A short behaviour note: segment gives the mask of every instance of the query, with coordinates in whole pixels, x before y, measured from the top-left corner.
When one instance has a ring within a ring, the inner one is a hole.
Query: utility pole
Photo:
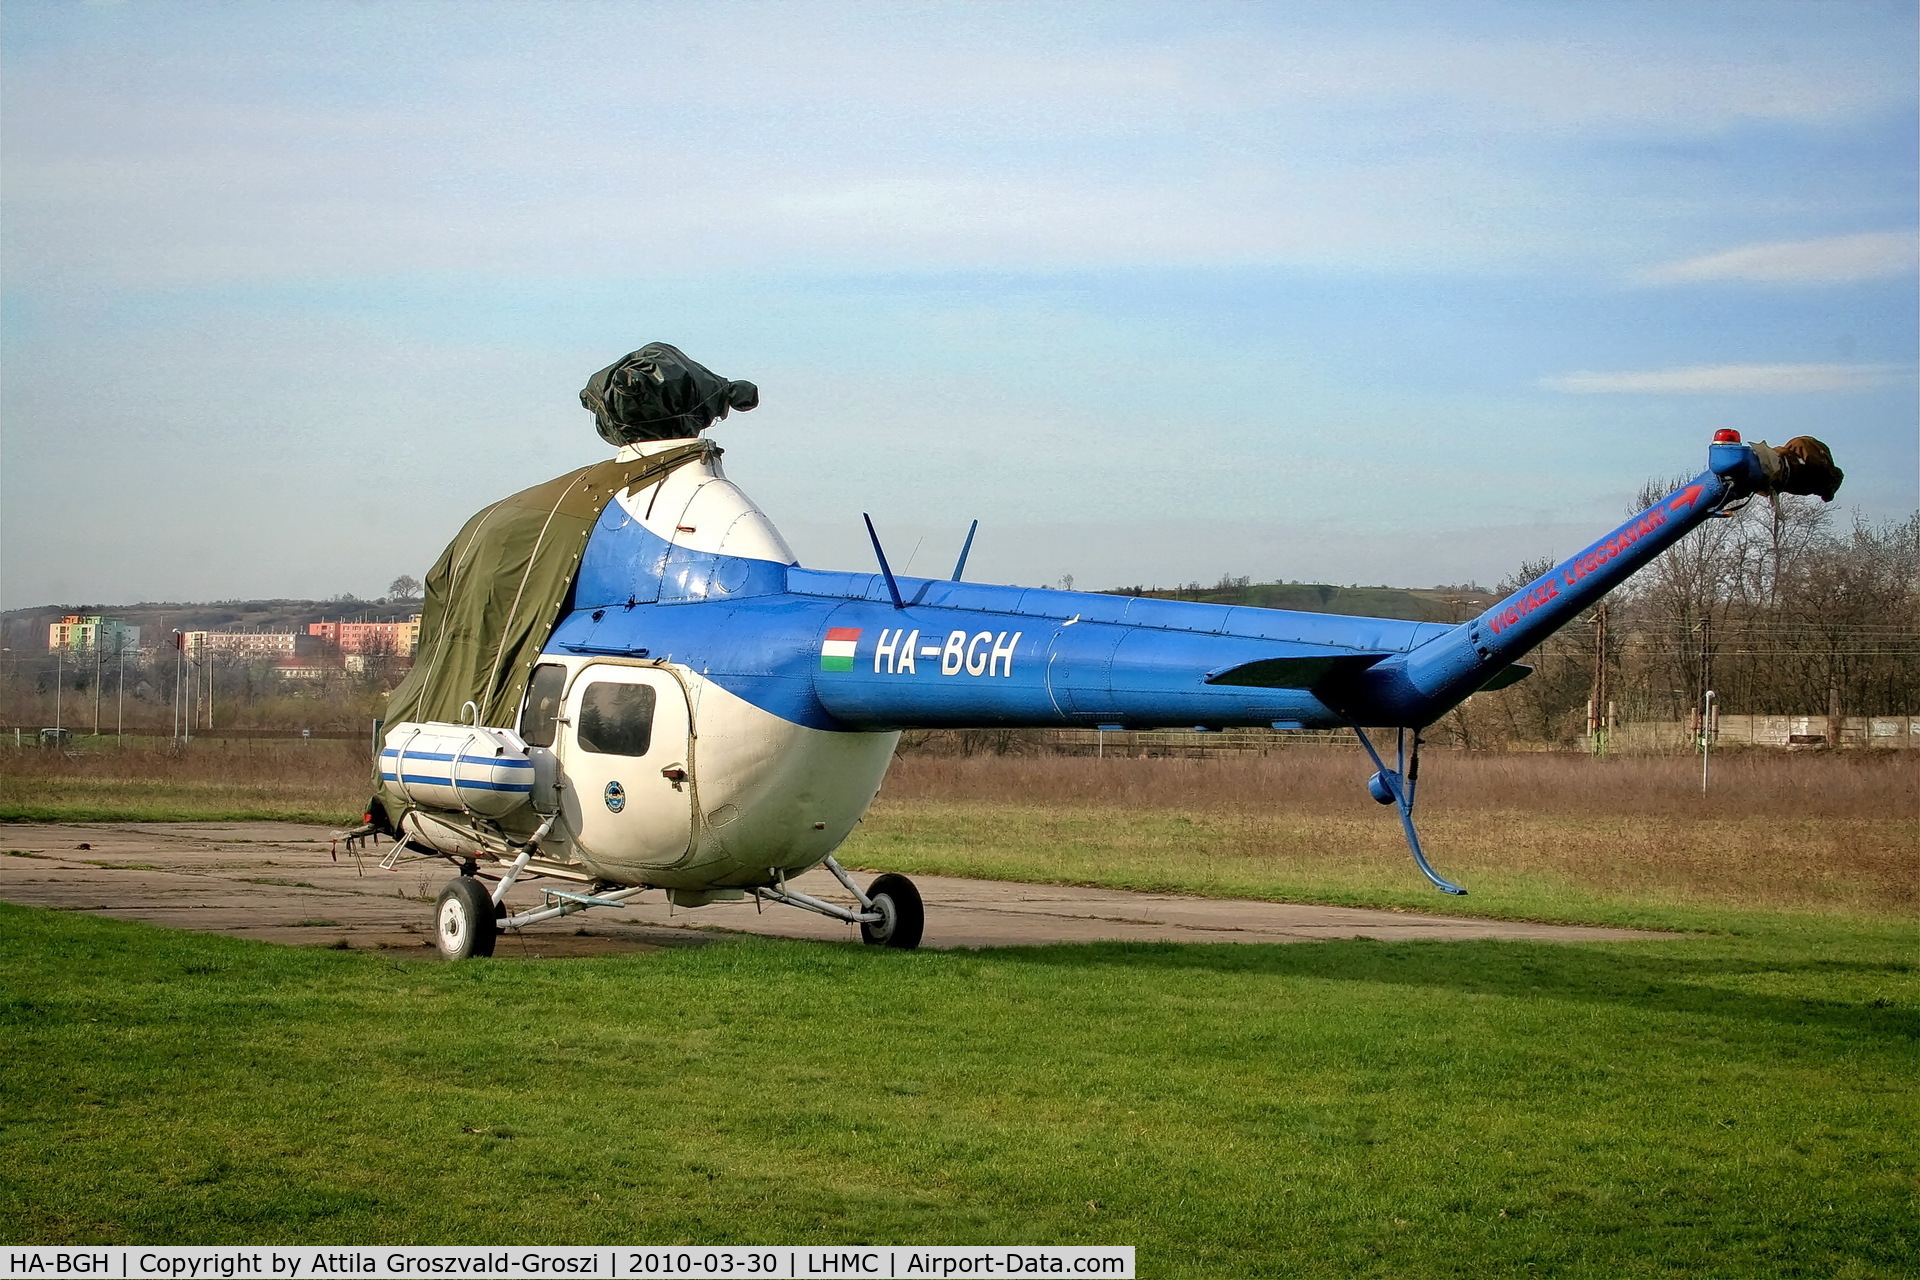
[[[184,655],[184,638],[181,632],[176,629],[172,633],[176,651],[176,679],[173,691],[173,733],[172,742],[175,747],[179,746],[181,723],[181,705],[182,683],[181,675]]]
[[[1708,792],[1711,739],[1711,726],[1714,721],[1716,693],[1709,689],[1704,692],[1701,746],[1702,760],[1701,791],[1704,797]]]
[[[1595,663],[1588,717],[1588,729],[1594,754],[1602,754],[1606,751],[1609,713],[1606,661],[1608,606],[1604,601],[1597,607],[1595,615],[1596,637]]]
[[[1708,732],[1708,723],[1705,713],[1707,691],[1712,690],[1714,686],[1712,671],[1713,650],[1711,636],[1711,616],[1703,616],[1701,624],[1701,681],[1703,716],[1702,726],[1703,732]]]

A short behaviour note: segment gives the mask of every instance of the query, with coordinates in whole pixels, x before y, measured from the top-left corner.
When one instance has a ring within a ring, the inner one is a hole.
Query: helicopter
[[[758,404],[753,384],[721,380],[667,344],[651,344],[598,374],[582,394],[616,456],[509,497],[474,516],[430,572],[414,670],[391,697],[362,836],[378,832],[397,840],[383,867],[407,851],[445,858],[459,870],[437,897],[434,942],[450,960],[490,955],[500,934],[659,891],[680,908],[753,898],[858,925],[865,944],[912,950],[922,940],[926,907],[910,878],[887,872],[863,886],[833,857],[877,796],[903,729],[1032,727],[1353,730],[1374,767],[1365,789],[1396,811],[1415,867],[1443,893],[1466,893],[1429,864],[1415,826],[1421,731],[1471,694],[1525,678],[1521,657],[1705,520],[1727,515],[1759,493],[1834,493],[1841,476],[1824,444],[1802,436],[1776,449],[1715,430],[1701,474],[1474,618],[1455,625],[988,584],[964,579],[977,520],[945,580],[895,574],[870,517],[865,522],[878,570],[840,573],[802,567],[767,515],[724,474],[720,448],[698,432],[717,418]],[[803,893],[791,881],[822,866],[846,889],[851,905]],[[509,912],[504,897],[522,881],[541,890],[540,906]]]

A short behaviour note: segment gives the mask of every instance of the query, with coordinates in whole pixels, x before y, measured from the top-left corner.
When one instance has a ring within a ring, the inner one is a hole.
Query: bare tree
[[[397,601],[410,601],[420,598],[422,591],[422,583],[410,574],[402,574],[391,582],[388,588],[388,598]]]

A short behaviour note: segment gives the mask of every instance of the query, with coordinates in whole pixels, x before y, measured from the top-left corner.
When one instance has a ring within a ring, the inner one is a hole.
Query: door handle
[[[672,783],[675,790],[680,790],[688,777],[687,772],[684,767],[678,764],[662,767],[661,775]]]

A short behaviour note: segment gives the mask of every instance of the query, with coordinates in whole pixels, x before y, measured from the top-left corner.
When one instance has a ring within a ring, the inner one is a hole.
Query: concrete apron
[[[431,912],[452,867],[439,858],[409,858],[388,872],[377,865],[393,846],[385,843],[353,853],[337,848],[327,827],[264,823],[7,824],[0,827],[0,901],[290,944],[403,950],[434,956]],[[1619,929],[1546,924],[927,876],[914,876],[928,908],[923,946],[944,949],[1111,941],[1281,943],[1361,938],[1385,941],[1508,939],[1566,942],[1645,939],[1676,935]],[[730,933],[859,943],[857,928],[792,908],[726,902],[693,909],[672,907],[656,892],[618,911],[599,908],[502,936],[499,956],[561,957],[691,945]],[[839,903],[852,900],[829,874],[817,870],[793,882],[806,893]],[[540,905],[538,888],[517,885],[507,902],[516,911]]]

